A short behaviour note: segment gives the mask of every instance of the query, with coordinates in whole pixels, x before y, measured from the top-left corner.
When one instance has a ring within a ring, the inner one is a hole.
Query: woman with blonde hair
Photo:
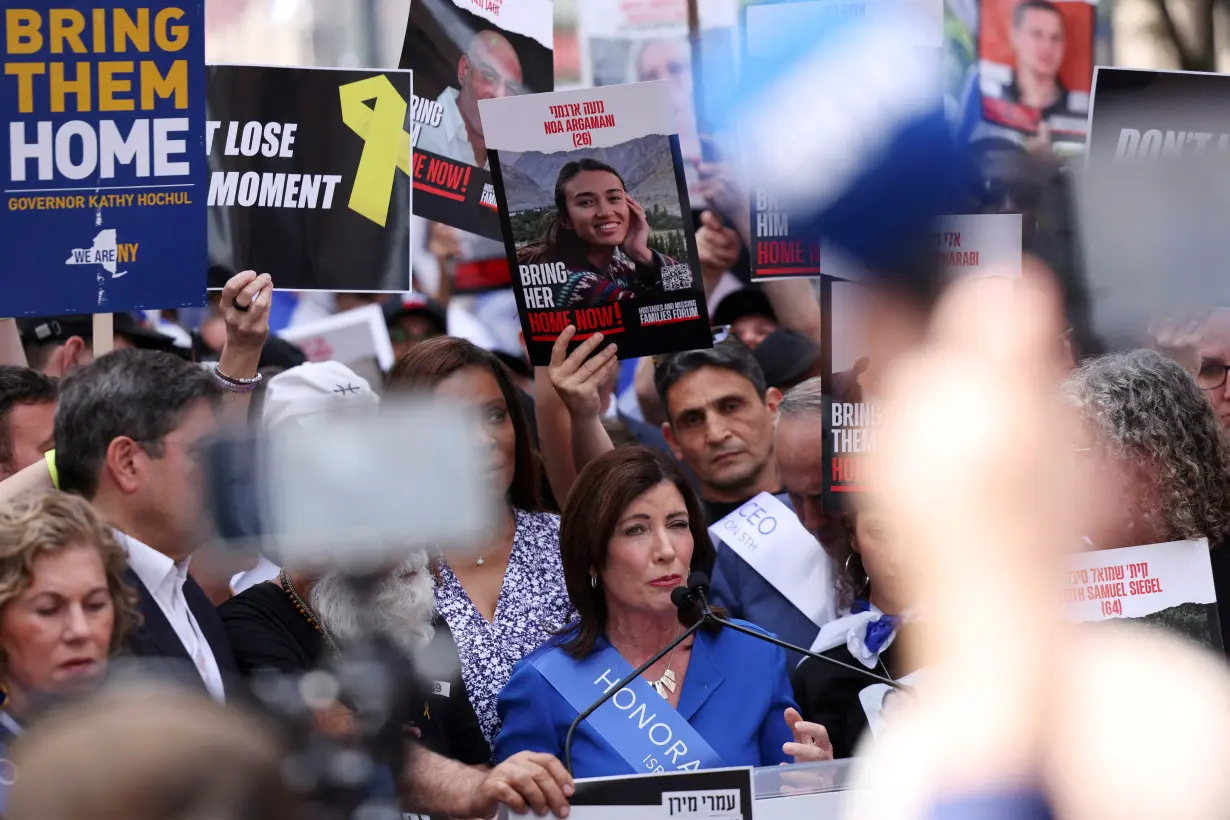
[[[103,680],[109,656],[115,653],[137,621],[136,595],[125,583],[126,556],[103,521],[85,499],[56,491],[45,491],[20,497],[0,508],[0,812],[4,812],[5,788],[14,781],[14,771],[3,752],[31,718],[60,698],[92,691]]]

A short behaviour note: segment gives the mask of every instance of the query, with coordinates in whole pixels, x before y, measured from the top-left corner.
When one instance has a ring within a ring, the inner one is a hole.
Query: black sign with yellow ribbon
[[[204,149],[208,157],[210,174],[206,196],[209,209],[210,288],[221,288],[233,273],[248,269],[270,273],[277,287],[295,290],[360,291],[410,291],[409,229],[411,206],[411,137],[408,128],[412,85],[410,72],[225,66],[210,66],[207,72],[207,120]]]

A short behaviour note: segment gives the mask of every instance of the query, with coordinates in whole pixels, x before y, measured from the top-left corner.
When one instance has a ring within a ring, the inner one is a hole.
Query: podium
[[[816,820],[837,820],[841,817],[846,796],[853,786],[854,758],[832,761],[753,769],[754,817],[758,820],[791,820],[809,818]]]
[[[569,820],[609,820],[613,818],[664,818],[730,820],[839,820],[846,800],[852,785],[853,759],[772,767],[707,770],[698,772],[578,779],[570,810]],[[531,814],[514,814],[503,808],[498,816],[502,820],[535,816]]]

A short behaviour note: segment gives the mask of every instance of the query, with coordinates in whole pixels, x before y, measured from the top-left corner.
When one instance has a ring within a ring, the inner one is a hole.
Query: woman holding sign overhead
[[[680,611],[672,601],[671,591],[684,585],[691,568],[711,563],[713,548],[706,532],[702,508],[674,461],[648,448],[628,447],[610,451],[585,467],[572,490],[561,521],[561,557],[568,589],[579,618],[518,665],[499,699],[502,728],[494,746],[497,761],[527,749],[562,756],[570,723],[611,686],[670,643],[699,619],[695,609]],[[571,749],[574,774],[580,778],[830,759],[832,754],[824,727],[802,722],[791,697],[784,652],[778,647],[730,630],[705,625],[588,717],[576,730]]]
[[[678,263],[649,247],[650,227],[644,208],[627,193],[622,176],[611,166],[590,158],[567,162],[559,172],[554,188],[555,214],[541,237],[517,249],[517,260],[525,279],[550,285],[555,304],[538,307],[575,308],[593,307],[662,290],[662,270]]]

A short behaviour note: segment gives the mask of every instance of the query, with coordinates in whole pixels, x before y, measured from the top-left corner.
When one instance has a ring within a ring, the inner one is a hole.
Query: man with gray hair
[[[223,391],[217,380],[204,370],[171,353],[128,349],[110,353],[64,378],[55,417],[55,465],[59,489],[84,496],[107,519],[128,555],[130,584],[138,590],[143,623],[128,640],[128,649],[148,670],[158,666],[175,674],[186,670],[185,681],[205,689],[218,701],[226,700],[235,662],[213,605],[188,571],[191,555],[206,542],[208,534],[202,454],[205,441],[216,432]]]
[[[799,384],[786,393],[778,409],[779,417],[775,432],[778,468],[784,489],[804,527],[823,544],[843,536],[841,512],[825,504],[823,496],[825,438],[830,434],[832,399],[823,392],[820,378],[813,378]]]

